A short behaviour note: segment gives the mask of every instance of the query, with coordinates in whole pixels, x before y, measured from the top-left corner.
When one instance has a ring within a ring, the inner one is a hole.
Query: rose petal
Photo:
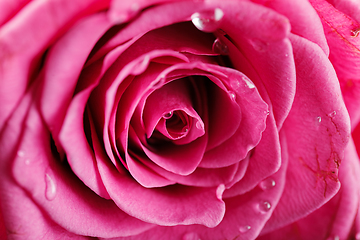
[[[333,5],[342,12],[348,15],[354,19],[359,23],[360,23],[360,18],[359,16],[360,12],[360,8],[359,1],[357,0],[326,0]]]
[[[248,193],[232,198],[225,200],[227,210],[223,220],[219,225],[213,228],[207,228],[203,226],[196,225],[188,226],[181,226],[167,227],[157,226],[150,230],[137,235],[124,239],[147,239],[151,240],[160,239],[172,239],[175,237],[187,239],[239,239],[243,240],[254,239],[256,238],[276,207],[284,188],[288,158],[287,155],[286,140],[283,134],[281,137],[282,153],[281,152],[283,162],[279,170],[274,174],[271,177],[276,183],[275,187],[263,191],[260,187],[257,187]],[[264,204],[265,200],[270,203],[270,208],[266,211],[259,211],[259,204]],[[248,225],[250,229],[246,231]]]
[[[338,168],[343,156],[343,151],[349,138],[350,127],[349,118],[342,99],[336,74],[326,56],[317,44],[291,34],[291,40],[293,45],[295,62],[297,67],[297,89],[294,103],[291,111],[283,127],[288,142],[289,162],[285,189],[279,204],[274,212],[273,217],[269,221],[264,231],[270,231],[300,218],[327,202],[338,190],[340,186],[338,178]]]
[[[29,0],[19,0],[15,1],[1,0],[0,3],[0,26],[4,24],[14,16],[25,6],[31,1]]]
[[[351,122],[353,129],[360,121],[360,111],[359,107],[360,101],[360,77],[359,79],[360,71],[360,37],[356,37],[356,32],[360,28],[360,24],[343,13],[334,8],[334,7],[325,1],[312,0],[311,3],[317,11],[322,20],[327,40],[331,50],[329,58],[335,69],[341,84],[344,100],[350,115]],[[360,11],[360,7],[356,8]]]
[[[329,55],[329,47],[327,43],[326,39],[324,35],[324,30],[321,23],[319,16],[312,6],[307,1],[299,0],[294,0],[290,1],[284,0],[279,1],[259,0],[254,1],[274,10],[279,13],[284,15],[290,20],[291,26],[291,32],[295,34],[303,37],[319,45],[327,56]]]
[[[61,1],[52,0],[48,1],[33,1],[26,6],[23,10],[8,22],[0,31],[0,65],[5,67],[0,67],[0,79],[12,79],[12,81],[0,81],[0,100],[2,103],[0,106],[0,130],[4,122],[18,102],[25,91],[30,80],[29,76],[35,72],[39,63],[39,58],[48,46],[70,26],[85,13],[93,13],[105,8],[108,4],[108,1],[91,0],[86,2],[81,0]],[[52,20],[56,17],[56,21]]]
[[[88,55],[98,39],[110,26],[105,14],[101,13],[92,15],[80,21],[61,38],[56,43],[51,49],[48,54],[44,68],[44,79],[43,92],[40,101],[41,107],[45,120],[53,132],[55,139],[60,129],[68,106],[75,89],[78,79]]]
[[[278,128],[280,129],[282,124],[290,110],[295,92],[295,67],[293,62],[291,45],[287,38],[290,31],[290,24],[287,18],[265,7],[246,1],[237,2],[227,1],[217,2],[213,1],[212,6],[221,8],[224,12],[224,16],[221,22],[220,28],[229,36],[231,36],[231,41],[241,52],[246,59],[256,71],[257,76],[265,86],[268,94],[272,102],[274,114]],[[245,74],[251,79],[253,78],[239,60],[238,53],[229,49],[229,55],[234,67]],[[254,80],[255,85],[260,84]],[[226,39],[226,36],[220,39]]]
[[[337,195],[319,209],[314,211],[304,218],[297,221],[287,226],[263,235],[257,239],[259,240],[286,239],[326,239],[332,238],[345,239],[352,239],[350,234],[357,212],[360,194],[359,190],[359,179],[360,173],[359,164],[359,160],[352,141],[347,147],[344,160],[340,167],[339,178],[342,186]]]
[[[94,141],[94,147],[100,174],[107,190],[110,196],[118,206],[121,209],[138,219],[148,222],[160,225],[171,226],[181,224],[189,225],[192,224],[201,224],[210,227],[216,226],[222,219],[225,212],[225,205],[221,198],[223,187],[207,188],[186,187],[178,185],[160,188],[144,188],[135,181],[127,174],[123,172],[119,172],[111,163],[100,146],[98,142]],[[186,207],[182,202],[187,202]]]
[[[3,143],[2,148],[1,163],[5,164],[0,168],[6,170],[7,173],[1,176],[8,176],[3,182],[2,190],[11,191],[14,184],[11,179],[15,180],[17,185],[26,191],[26,196],[15,187],[8,195],[0,194],[4,197],[9,196],[14,197],[11,192],[17,195],[20,202],[24,202],[25,210],[19,212],[17,207],[6,210],[16,209],[14,215],[10,213],[5,215],[13,222],[9,223],[8,228],[17,231],[21,229],[33,232],[39,230],[39,236],[52,233],[42,227],[49,224],[56,231],[62,232],[58,226],[53,224],[52,220],[67,231],[77,234],[88,236],[97,236],[110,237],[132,235],[148,229],[152,226],[129,216],[120,210],[112,201],[101,198],[83,184],[68,168],[53,157],[50,144],[49,133],[36,106],[32,102],[34,92],[30,92],[23,100],[17,110],[8,121],[6,131],[2,132],[1,138]],[[29,220],[38,214],[32,205],[28,205],[28,196],[36,205],[36,209],[40,209],[42,217],[32,220],[41,221],[45,218],[48,222],[36,222],[35,226],[27,224],[21,226],[22,222],[17,220],[20,212],[22,219],[25,213],[29,215],[23,220]],[[32,228],[24,229],[25,225]],[[12,215],[16,219],[11,219]]]

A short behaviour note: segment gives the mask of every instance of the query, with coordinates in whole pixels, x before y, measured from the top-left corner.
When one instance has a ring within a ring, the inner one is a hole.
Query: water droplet
[[[50,201],[54,199],[56,195],[57,191],[56,186],[56,184],[53,178],[47,173],[48,174],[45,174],[46,189],[45,190],[45,197]]]
[[[269,178],[267,179],[266,179],[261,182],[260,183],[259,185],[261,189],[266,190],[273,189],[271,188],[275,187],[276,183],[274,179],[270,178]]]
[[[335,117],[336,113],[337,115],[336,111],[334,111],[330,113],[327,115],[331,118]]]
[[[285,56],[286,57],[290,56],[286,53]]]
[[[229,95],[231,99],[231,100],[236,101],[236,94],[234,92],[230,91],[229,90]]]
[[[351,36],[354,37],[358,37],[360,32],[360,28],[355,29],[350,31],[351,32]]]
[[[336,235],[335,237],[334,235],[334,240],[340,240],[340,237]]]
[[[133,75],[138,75],[144,72],[148,66],[150,62],[150,58],[147,54],[143,59],[143,60],[136,64],[133,69],[132,72]]]
[[[258,209],[261,213],[265,213],[269,211],[271,209],[271,205],[270,203],[266,201],[263,201],[258,204]]]
[[[197,233],[191,232],[184,234],[183,238],[181,239],[184,240],[200,240],[200,239]]]
[[[203,126],[200,121],[197,121],[196,123],[196,127],[199,129],[203,129]]]
[[[264,111],[264,112],[267,116],[270,115],[270,111],[268,110]]]
[[[318,117],[317,118],[318,123],[321,123],[322,119],[320,116]]]
[[[218,38],[216,38],[212,46],[212,51],[215,53],[222,55],[228,55],[229,53],[228,46],[224,43]]]
[[[223,11],[219,8],[215,8],[215,9],[202,12],[201,13],[197,12],[191,15],[192,22],[195,26],[197,28],[201,31],[208,32],[213,32],[217,30],[224,15]]]
[[[124,11],[124,9],[122,5],[121,5],[121,1],[112,1],[112,4],[111,9],[109,13],[109,17],[114,23],[119,24],[123,23],[129,20],[135,16],[139,11],[140,9],[140,5],[137,3],[133,3],[128,9]],[[119,2],[120,6],[118,6],[117,2],[118,4]]]
[[[169,119],[173,116],[173,112],[171,111],[163,115],[163,118],[168,119]]]
[[[248,232],[251,228],[252,227],[248,225],[246,226],[241,226],[239,229],[240,232],[243,233]]]
[[[243,81],[245,82],[247,87],[250,89],[256,88],[255,87],[255,86],[252,81],[251,81],[246,77],[242,77]]]
[[[265,42],[261,40],[255,39],[254,39],[250,41],[251,44],[255,50],[261,52],[265,52],[267,50],[269,43]]]
[[[20,149],[17,153],[18,156],[20,157],[24,157],[25,156],[25,152],[21,150]]]

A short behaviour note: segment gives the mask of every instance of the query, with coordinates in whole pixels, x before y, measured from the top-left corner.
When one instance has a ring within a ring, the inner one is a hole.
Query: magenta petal
[[[105,14],[98,14],[84,19],[79,22],[64,35],[51,49],[48,55],[44,69],[44,81],[43,90],[41,98],[41,108],[45,119],[56,138],[61,126],[67,108],[70,102],[83,66],[92,48],[100,37],[110,26],[110,24],[107,20]]]
[[[353,129],[360,121],[360,110],[359,106],[360,102],[360,83],[359,79],[360,71],[360,37],[355,37],[360,27],[360,23],[350,18],[342,12],[341,12],[325,1],[312,0],[310,1],[318,12],[322,19],[325,32],[328,43],[331,50],[329,58],[334,67],[340,82],[345,103],[349,112]],[[339,4],[344,3],[351,3],[348,1],[333,1]],[[357,5],[358,11],[360,11],[360,7]]]
[[[329,47],[326,40],[321,22],[319,16],[309,2],[301,0],[294,0],[290,1],[286,0],[275,1],[259,0],[254,1],[260,3],[268,7],[285,16],[289,19],[291,26],[291,32],[299,36],[301,36],[319,45],[327,56],[329,55]],[[331,17],[331,14],[327,15]]]
[[[13,1],[1,0],[0,3],[0,26],[4,24],[20,11],[24,6],[30,2],[30,0],[19,0]]]
[[[166,226],[171,226],[181,224],[189,225],[192,224],[201,224],[210,227],[216,226],[222,219],[225,212],[225,205],[221,198],[224,187],[220,186],[212,188],[200,188],[177,185],[160,188],[145,188],[139,184],[126,173],[120,172],[113,166],[100,147],[98,142],[94,141],[95,152],[100,173],[106,188],[110,195],[119,208],[138,219],[148,222]],[[182,204],[186,201],[186,205]]]
[[[355,239],[352,233],[352,229],[358,209],[360,194],[359,177],[360,175],[359,160],[352,141],[347,147],[344,160],[339,169],[339,177],[342,185],[338,193],[327,203],[307,216],[291,224],[277,230],[269,232],[265,226],[262,236],[258,240],[298,239],[342,239]]]
[[[26,7],[7,23],[0,31],[0,49],[1,55],[0,60],[2,65],[7,67],[0,69],[0,73],[1,79],[5,79],[10,81],[0,81],[0,113],[0,128],[24,93],[29,82],[29,77],[33,72],[39,57],[52,42],[58,36],[63,33],[59,29],[65,30],[67,26],[71,26],[84,12],[89,13],[96,12],[108,5],[108,1],[90,0],[91,1],[75,0],[59,1],[53,0],[48,1],[33,1],[25,6]],[[53,20],[56,15],[56,21]],[[11,58],[6,56],[12,56]]]
[[[350,126],[349,117],[342,100],[339,84],[334,69],[319,46],[305,39],[291,35],[291,40],[293,44],[295,61],[297,68],[297,89],[294,103],[291,111],[283,127],[287,139],[289,156],[289,164],[287,173],[285,190],[272,218],[267,225],[268,231],[283,226],[304,216],[325,203],[339,190],[340,184],[338,178],[338,168],[343,157],[344,149],[349,138]]]
[[[53,157],[50,144],[49,133],[36,106],[27,107],[32,100],[30,93],[23,101],[24,105],[21,105],[8,121],[6,130],[1,135],[2,143],[8,143],[2,146],[1,164],[7,164],[0,169],[7,169],[5,177],[11,172],[16,183],[26,191],[26,195],[31,198],[41,212],[41,218],[35,218],[35,222],[45,218],[54,222],[50,224],[57,230],[57,223],[67,231],[80,235],[109,237],[133,235],[150,228],[151,225],[131,217],[123,212],[110,200],[105,200],[86,187],[68,168]],[[30,214],[31,218],[39,215],[32,205],[21,213],[21,218],[26,214]],[[39,229],[30,229],[32,234],[38,230],[42,231],[39,236],[49,231],[41,228],[45,225],[41,223],[33,226]],[[13,230],[24,229],[18,225],[23,222],[11,222]],[[24,196],[22,191],[18,191],[16,187],[12,193],[20,197]],[[8,177],[4,184],[15,184],[8,181]],[[24,204],[28,204],[28,200],[24,199]],[[5,186],[6,191],[13,191]],[[25,226],[33,227],[32,223]],[[15,216],[9,213],[8,217]],[[19,126],[23,126],[20,131]]]
[[[245,194],[225,200],[226,206],[226,213],[221,223],[217,226],[213,228],[207,228],[199,225],[166,227],[157,226],[151,229],[133,237],[133,239],[147,239],[151,240],[164,239],[238,239],[242,240],[255,239],[263,228],[266,222],[271,216],[276,207],[284,188],[288,160],[286,146],[286,140],[282,134],[281,141],[281,145],[284,146],[281,153],[283,161],[279,170],[271,176],[271,180],[275,181],[276,185],[272,188],[264,189],[257,187]]]
[[[282,163],[281,149],[279,141],[279,134],[276,127],[274,118],[271,112],[267,119],[265,131],[262,134],[262,138],[258,145],[254,148],[253,152],[250,152],[249,163],[244,177],[240,181],[236,183],[229,189],[224,192],[224,198],[232,197],[238,195],[243,194],[249,191],[255,187],[261,180],[277,172],[280,167]]]
[[[201,118],[193,107],[191,91],[192,86],[187,79],[179,79],[168,83],[153,92],[146,98],[146,102],[142,113],[142,117],[138,116],[143,120],[144,129],[147,137],[150,139],[155,129],[157,130],[169,139],[172,139],[174,144],[186,144],[191,142],[205,134],[204,124]],[[171,128],[167,125],[173,118],[178,117],[173,115],[180,111],[189,118],[184,122],[188,122],[180,125],[187,128],[183,135],[177,136],[175,131],[175,135],[170,132]],[[167,114],[171,114],[168,117]]]
[[[294,96],[296,79],[294,62],[292,58],[292,51],[291,44],[287,38],[290,31],[290,24],[288,19],[268,8],[246,1],[235,2],[231,1],[221,1],[213,4],[224,10],[224,16],[220,28],[230,36],[232,44],[236,46],[235,51],[229,48],[229,55],[235,68],[247,75],[256,85],[260,84],[264,85],[273,105],[273,110],[278,128],[281,128],[282,124],[290,110]],[[261,83],[256,82],[243,63],[245,60],[256,72],[256,78],[260,78]],[[226,44],[226,37],[221,38]]]

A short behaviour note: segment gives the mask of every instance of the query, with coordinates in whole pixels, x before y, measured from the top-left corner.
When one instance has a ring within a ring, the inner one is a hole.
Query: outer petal
[[[330,4],[322,0],[312,0],[311,2],[321,18],[329,46],[331,50],[329,58],[335,69],[341,84],[344,100],[350,115],[352,125],[353,129],[360,121],[360,71],[360,36],[358,36],[360,29],[360,23],[351,18],[335,8]],[[336,2],[349,3],[351,1],[333,1]],[[360,13],[360,6],[358,1],[357,11]],[[354,6],[353,10],[356,11],[356,7]]]
[[[92,1],[72,0],[60,1],[54,0],[46,1],[38,0],[30,3],[18,14],[0,29],[0,101],[2,104],[0,106],[0,129],[24,93],[34,73],[36,73],[39,62],[39,57],[51,43],[79,18],[87,13],[96,12],[108,5],[108,1],[90,0]]]
[[[349,138],[349,118],[342,99],[337,78],[332,66],[323,52],[318,46],[305,39],[292,35],[291,40],[293,45],[295,62],[297,69],[297,91],[292,109],[284,125],[283,129],[287,137],[289,154],[289,164],[285,189],[279,204],[264,231],[267,232],[301,218],[326,202],[337,192],[340,186],[338,179],[338,168],[343,156],[343,151]]]
[[[319,209],[302,219],[283,228],[273,231],[258,238],[258,240],[281,240],[322,239],[355,239],[355,234],[351,232],[355,217],[358,211],[360,192],[360,188],[359,184],[360,180],[360,171],[359,160],[353,142],[351,141],[346,150],[344,160],[339,169],[339,178],[342,186],[339,192],[327,203]]]
[[[218,7],[224,10],[224,15],[220,28],[227,34],[222,38],[228,38],[242,54],[255,70],[262,83],[265,87],[272,102],[274,115],[276,120],[277,127],[280,129],[285,118],[290,110],[295,92],[295,70],[293,60],[289,57],[292,55],[291,50],[291,46],[287,39],[290,29],[290,24],[288,19],[268,8],[246,1],[211,1],[211,6]],[[234,67],[247,75],[247,69],[241,66],[241,62],[239,62],[236,54],[229,51],[232,62]]]
[[[253,190],[243,195],[231,198],[225,200],[227,210],[223,220],[219,225],[213,228],[209,228],[197,225],[187,226],[162,227],[158,226],[150,230],[138,235],[125,238],[120,238],[117,240],[144,239],[154,240],[161,239],[188,240],[207,239],[215,240],[220,239],[237,239],[242,240],[255,239],[272,213],[272,212],[281,196],[285,183],[284,179],[286,174],[287,164],[288,160],[287,155],[286,140],[282,134],[281,138],[282,146],[282,155],[283,163],[278,172],[272,175],[271,179],[277,183],[275,187],[265,190],[263,190],[259,187],[254,188]],[[268,211],[260,211],[258,204],[262,204],[267,200],[270,204]]]
[[[30,0],[17,0],[11,1],[5,0],[1,0],[0,3],[0,26],[4,24],[20,11]]]
[[[1,196],[6,198],[12,196],[11,193],[6,194],[14,185],[22,188],[20,192],[16,186],[14,190],[15,196],[19,196],[20,201],[25,193],[37,207],[28,206],[36,215],[38,210],[43,214],[40,220],[33,230],[31,224],[24,224],[28,232],[40,230],[39,237],[48,230],[42,226],[49,224],[53,226],[52,221],[72,233],[88,236],[112,237],[121,235],[125,236],[135,234],[150,228],[151,225],[131,217],[123,212],[110,200],[105,200],[86,187],[71,171],[66,165],[61,164],[53,155],[48,132],[36,106],[32,105],[33,94],[32,90],[23,100],[17,110],[8,121],[7,125],[1,135],[2,148],[1,163],[4,165],[0,168],[5,172],[4,176],[15,180],[15,183],[10,183],[5,179]],[[10,218],[14,216],[22,218],[22,212],[12,206],[11,208],[2,208],[7,211],[6,216],[7,228],[17,231],[23,222]],[[32,212],[23,211],[29,214],[29,218],[33,219]],[[47,219],[50,223],[43,222],[41,219]],[[12,201],[3,201],[7,204]],[[24,199],[26,205],[28,200]]]

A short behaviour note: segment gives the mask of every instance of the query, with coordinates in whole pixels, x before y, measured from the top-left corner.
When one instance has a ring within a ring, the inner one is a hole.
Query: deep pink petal
[[[341,84],[344,100],[350,115],[352,125],[353,129],[360,121],[360,108],[358,107],[360,103],[360,44],[360,38],[357,31],[360,31],[360,23],[351,18],[335,8],[332,5],[325,1],[313,0],[311,2],[321,17],[328,43],[331,50],[329,58],[334,67]],[[333,1],[339,3],[350,3],[350,1]],[[358,11],[360,11],[360,7],[358,6]]]
[[[213,6],[223,9],[224,13],[220,28],[231,38],[231,41],[255,70],[258,77],[264,85],[271,100],[274,114],[278,128],[280,128],[287,115],[290,111],[295,92],[295,68],[292,56],[291,44],[287,38],[290,31],[290,24],[288,19],[270,9],[251,2],[243,1],[238,2],[228,1],[223,1],[219,2],[212,2]],[[229,55],[235,68],[247,75],[251,79],[246,68],[239,59],[237,51],[233,51],[229,48]],[[226,43],[226,37],[220,35],[220,39]],[[259,83],[254,82],[256,86]]]
[[[49,51],[44,68],[43,91],[40,99],[42,112],[46,122],[56,138],[61,126],[75,89],[76,85],[84,64],[91,50],[100,37],[111,26],[103,12],[102,14],[95,14],[80,21],[61,38],[56,43]]]
[[[217,142],[217,144],[221,143],[220,145],[206,152],[200,166],[205,167],[221,167],[228,166],[245,158],[249,151],[257,145],[261,138],[261,134],[264,130],[266,126],[265,123],[268,109],[267,105],[262,99],[252,82],[243,74],[235,70],[227,68],[213,66],[214,70],[223,72],[227,77],[222,81],[228,84],[233,94],[235,94],[235,102],[229,101],[226,106],[230,105],[226,114],[220,114],[218,117],[213,115],[223,112],[223,110],[211,112],[213,114],[210,118],[210,130],[213,130],[213,134],[209,133],[210,142],[214,138],[220,138]],[[213,100],[215,101],[219,101],[222,99],[218,97]],[[241,119],[236,111],[241,112]],[[225,131],[221,134],[217,131],[223,131],[223,126]],[[220,105],[214,110],[217,110],[222,106]],[[226,119],[219,116],[228,116]],[[226,124],[232,125],[234,126],[224,126]],[[232,129],[235,125],[238,129]],[[216,122],[211,126],[212,121]],[[211,127],[215,128],[215,130],[211,129]]]
[[[0,26],[4,24],[20,11],[30,0],[17,0],[11,1],[5,0],[1,0],[0,3]]]
[[[18,186],[25,190],[27,196],[31,198],[41,212],[42,217],[35,220],[50,219],[70,232],[77,234],[88,236],[100,236],[105,237],[124,236],[140,232],[152,226],[142,222],[129,216],[121,211],[117,207],[112,201],[103,199],[95,194],[89,189],[72,173],[70,169],[53,157],[50,144],[49,133],[46,128],[37,108],[33,105],[29,106],[32,100],[32,94],[28,94],[18,109],[9,120],[6,128],[2,133],[2,143],[8,143],[0,145],[2,148],[1,163],[7,164],[0,168],[6,170],[6,176],[10,173]],[[29,206],[29,210],[24,210],[21,216],[26,213],[30,214],[32,218],[38,214],[33,206]],[[14,193],[20,197],[19,201],[24,200],[24,204],[28,204],[28,200],[21,198],[25,194],[15,186]],[[22,224],[22,221],[10,223],[15,231],[19,229],[17,224]],[[30,228],[34,225],[28,224],[24,224]],[[40,225],[34,227],[45,226],[39,222]],[[9,213],[8,217],[15,216]],[[9,177],[5,182],[9,183]],[[10,187],[16,183],[12,182]],[[37,229],[42,231],[47,229]],[[2,196],[11,196],[11,194]],[[120,226],[125,223],[123,227]]]
[[[289,19],[291,26],[291,32],[297,35],[305,38],[319,45],[322,49],[326,55],[329,55],[329,47],[326,40],[320,18],[317,13],[314,9],[309,2],[301,0],[294,0],[290,1],[286,0],[275,1],[263,0],[255,0],[255,2],[262,4],[267,7],[268,7],[285,16]]]
[[[266,124],[266,128],[262,135],[262,139],[252,152],[249,152],[249,164],[246,171],[245,175],[240,181],[236,183],[229,189],[224,192],[224,197],[233,197],[247,192],[254,188],[261,180],[277,172],[280,167],[282,163],[281,149],[279,141],[279,134],[276,127],[274,118],[271,112],[267,119]]]
[[[122,239],[126,240],[134,239],[150,239],[148,240],[165,239],[239,239],[243,240],[254,239],[256,238],[276,207],[279,200],[284,189],[287,165],[288,160],[286,146],[286,139],[282,136],[281,141],[281,145],[284,146],[281,153],[283,161],[279,171],[271,176],[271,180],[275,181],[276,185],[271,188],[263,189],[260,186],[245,194],[225,200],[226,206],[226,213],[221,223],[217,226],[213,228],[209,228],[197,225],[187,226],[183,226],[165,227],[157,226],[150,230],[138,235]],[[270,208],[266,211],[260,212],[258,204],[264,204],[264,202],[268,202],[270,204]]]
[[[359,23],[360,23],[360,1],[358,0],[326,0],[333,5],[342,12],[348,15]]]
[[[289,162],[285,189],[281,199],[273,215],[266,227],[265,232],[283,226],[300,218],[311,212],[329,200],[339,190],[338,168],[343,157],[343,152],[349,138],[350,127],[349,118],[342,100],[339,84],[334,70],[327,57],[317,44],[291,34],[291,39],[294,50],[294,57],[297,68],[297,89],[294,103],[291,111],[283,127],[288,142]]]
[[[0,67],[0,78],[7,81],[0,81],[0,100],[2,104],[0,106],[0,129],[5,121],[24,93],[30,80],[30,76],[36,71],[41,55],[50,44],[78,19],[86,14],[98,11],[108,5],[108,1],[101,1],[97,0],[85,1],[80,0],[72,1],[61,1],[52,0],[48,1],[33,1],[29,4],[6,24],[0,30],[0,64],[7,67]]]
[[[359,159],[352,141],[346,148],[344,160],[339,169],[339,178],[342,185],[338,193],[327,203],[307,216],[287,226],[263,235],[257,239],[261,240],[283,240],[318,239],[355,239],[355,234],[351,232],[355,217],[358,211],[360,193],[359,178],[360,174]]]
[[[225,205],[221,198],[224,187],[220,186],[212,188],[203,188],[189,187],[178,185],[160,188],[145,188],[140,185],[125,172],[119,172],[105,155],[104,150],[100,147],[98,142],[94,141],[94,146],[99,170],[106,188],[110,196],[118,206],[121,209],[138,219],[148,222],[160,225],[171,226],[181,224],[187,225],[194,224],[201,224],[210,227],[216,226],[222,219],[225,212]]]

